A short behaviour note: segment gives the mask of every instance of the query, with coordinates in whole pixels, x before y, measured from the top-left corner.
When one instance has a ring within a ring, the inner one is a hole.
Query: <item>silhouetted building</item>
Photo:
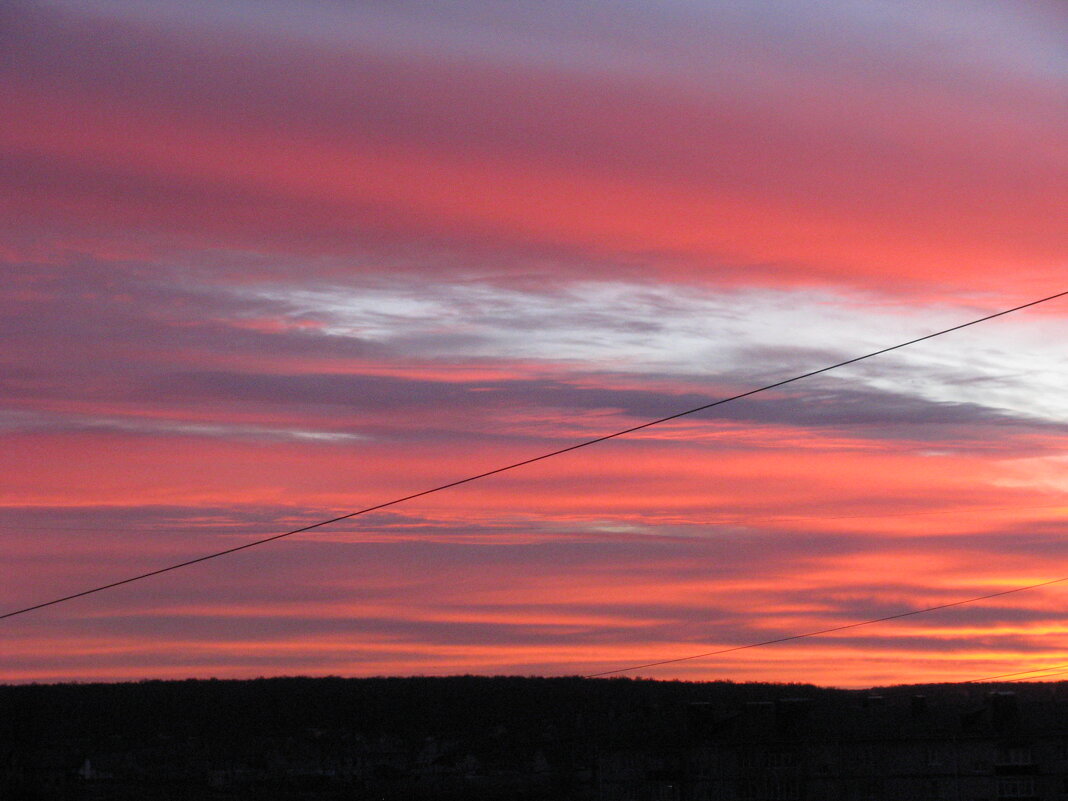
[[[750,703],[732,710],[719,710],[708,704],[690,704],[683,730],[651,742],[619,742],[602,750],[598,762],[598,794],[601,801],[973,801],[1068,801],[1068,705],[1051,702],[1021,704],[1013,692],[997,692],[973,699],[950,699],[862,697],[852,706],[822,706],[805,699],[783,699],[776,702]]]

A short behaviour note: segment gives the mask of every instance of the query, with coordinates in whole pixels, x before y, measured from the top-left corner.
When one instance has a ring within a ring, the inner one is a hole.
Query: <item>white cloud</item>
[[[977,318],[994,310],[968,305],[921,308],[876,302],[870,298],[807,290],[746,290],[715,292],[689,287],[612,282],[583,282],[557,290],[540,292],[473,283],[407,284],[260,290],[257,295],[284,309],[293,320],[306,317],[319,320],[326,335],[376,340],[407,356],[421,358],[547,361],[587,372],[610,371],[641,375],[666,374],[711,382],[722,376],[755,384],[779,380]],[[1033,309],[985,323],[858,364],[799,386],[812,386],[816,381],[855,382],[861,386],[941,402],[967,402],[1017,415],[1057,422],[1068,420],[1068,395],[1062,391],[1067,357],[1060,345],[1068,335],[1068,322]]]
[[[142,433],[231,439],[284,440],[331,443],[362,441],[369,439],[366,435],[347,432],[227,423],[209,423],[197,421],[168,420],[131,415],[127,416],[70,415],[46,412],[14,410],[0,410],[0,430],[18,431],[52,429],[93,429]]]

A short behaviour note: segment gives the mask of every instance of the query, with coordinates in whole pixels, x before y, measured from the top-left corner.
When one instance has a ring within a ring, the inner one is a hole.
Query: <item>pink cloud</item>
[[[728,9],[608,15],[594,6],[581,32],[550,3],[524,21],[476,3],[447,11],[362,10],[351,31],[317,5],[295,20],[274,5],[251,17],[239,3],[192,16],[175,5],[20,5],[6,12],[5,125],[0,127],[0,202],[5,213],[0,354],[0,526],[8,577],[0,590],[1,612],[372,504],[692,406],[923,332],[1059,286],[1064,248],[1063,115],[1043,11],[925,8],[917,17],[843,2],[780,20]],[[993,331],[705,414],[347,524],[7,621],[3,672],[14,681],[315,673],[586,672],[711,650],[994,591],[1062,574],[1063,418],[1057,350],[1064,307],[1049,307]],[[1061,654],[1060,595],[1053,589],[943,615],[657,671],[658,675],[851,683],[967,679]],[[975,22],[1000,21],[1011,46],[981,45]]]

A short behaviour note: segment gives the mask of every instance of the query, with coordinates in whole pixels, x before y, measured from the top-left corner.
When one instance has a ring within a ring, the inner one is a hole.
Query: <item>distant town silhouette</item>
[[[441,678],[278,678],[243,681],[193,680],[111,684],[3,686],[0,695],[0,797],[16,799],[526,799],[530,801],[703,801],[745,799],[1053,799],[1068,790],[1068,695],[1061,684],[929,685],[854,691],[795,684],[658,682],[649,680],[462,676]]]

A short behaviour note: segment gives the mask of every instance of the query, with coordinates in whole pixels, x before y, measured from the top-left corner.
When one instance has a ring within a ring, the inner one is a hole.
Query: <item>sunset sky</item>
[[[350,2],[16,0],[0,8],[0,464],[0,613],[263,537],[655,418],[1067,289],[1065,209],[1068,205],[1068,13],[1062,3],[832,0],[825,2]],[[1,621],[0,682],[311,674],[584,674],[784,636],[1068,576],[1068,300],[1061,300],[772,392],[441,494],[97,595]],[[968,679],[1068,661],[1068,583],[876,627],[641,671],[656,678],[804,681],[845,686]]]

